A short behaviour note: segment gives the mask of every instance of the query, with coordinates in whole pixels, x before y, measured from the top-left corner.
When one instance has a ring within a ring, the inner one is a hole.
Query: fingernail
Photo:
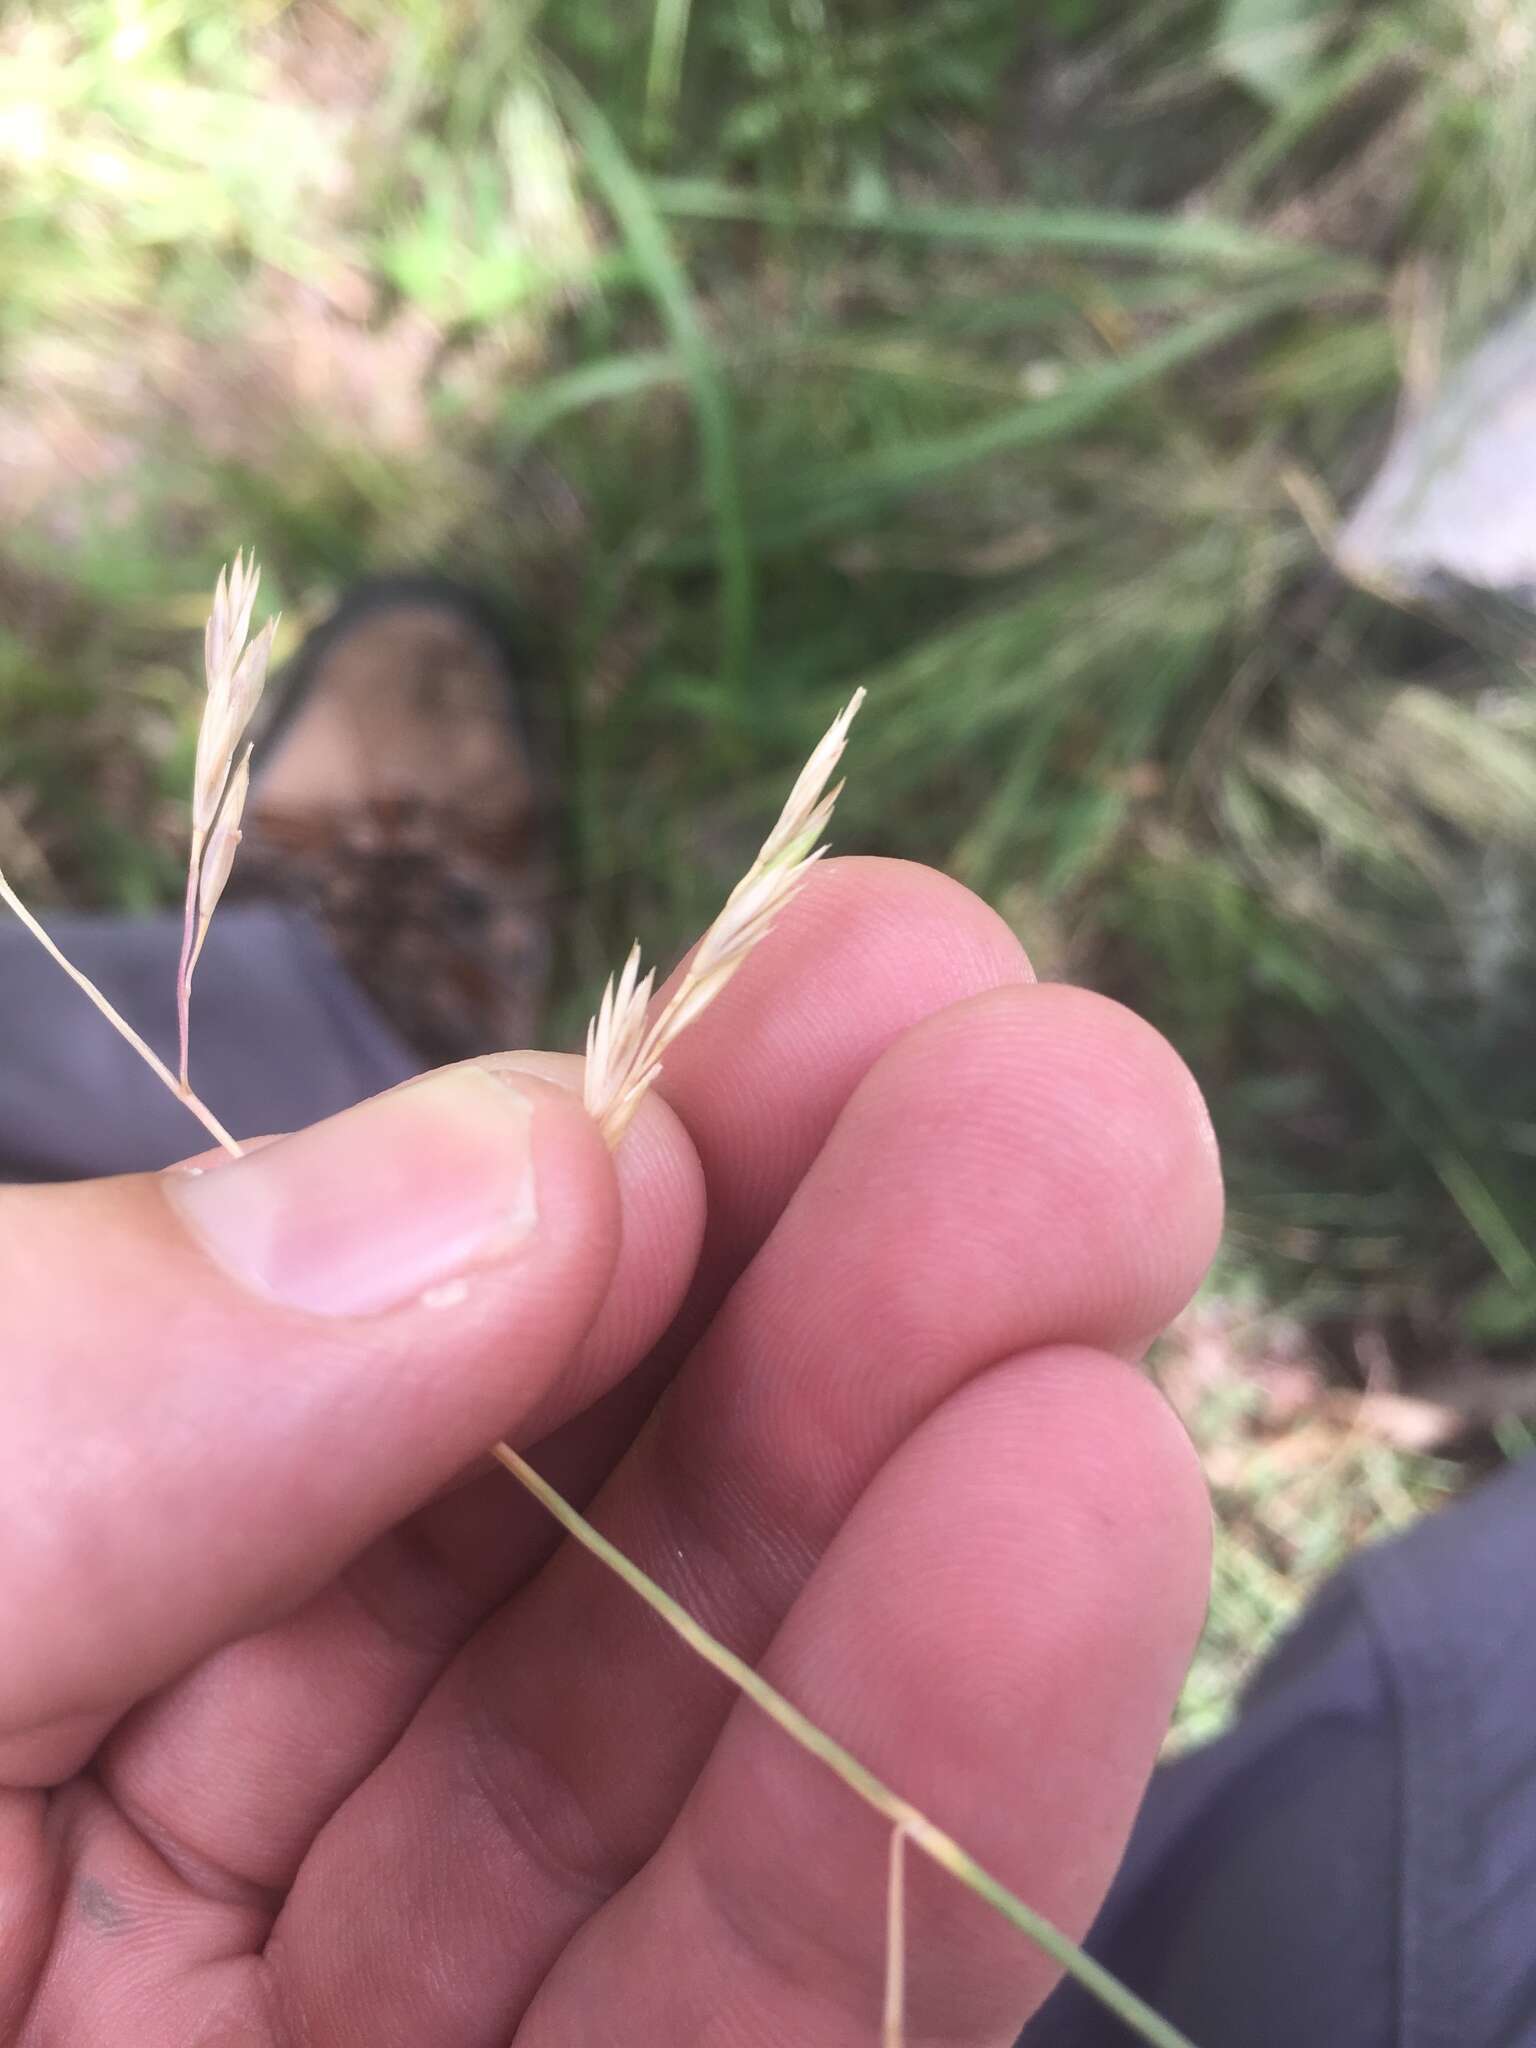
[[[174,1173],[163,1182],[169,1199],[214,1260],[240,1285],[281,1305],[330,1316],[366,1316],[398,1307],[482,1264],[504,1256],[530,1235],[538,1219],[531,1141],[533,1101],[513,1080],[462,1066],[369,1101],[329,1120],[201,1175]]]

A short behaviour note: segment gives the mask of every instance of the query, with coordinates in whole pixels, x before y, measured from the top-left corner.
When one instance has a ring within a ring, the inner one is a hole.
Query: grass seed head
[[[252,748],[248,744],[240,761],[229,780],[218,815],[204,851],[197,887],[197,929],[188,973],[200,955],[213,916],[229,878],[242,837],[241,822],[249,789]]]
[[[181,1086],[189,1089],[190,984],[217,904],[226,886],[241,839],[241,823],[250,783],[250,744],[241,747],[264,690],[277,621],[275,615],[247,645],[260,574],[256,561],[241,552],[219,577],[205,631],[206,700],[199,733],[193,782],[192,823],[182,947],[177,977]]]
[[[865,696],[860,689],[825,734],[796,781],[786,805],[752,865],[701,940],[677,988],[652,1025],[645,1024],[655,972],[640,976],[640,950],[634,946],[617,981],[611,979],[588,1031],[584,1102],[611,1146],[617,1146],[644,1095],[660,1073],[663,1052],[718,996],[795,896],[825,849],[818,843],[829,822],[842,785],[828,793],[827,784],[842,755],[850,725]]]
[[[193,834],[206,836],[219,818],[238,752],[264,691],[276,618],[269,620],[253,642],[246,645],[261,573],[255,561],[238,553],[232,566],[220,574],[205,635],[206,704],[199,734],[193,792]]]

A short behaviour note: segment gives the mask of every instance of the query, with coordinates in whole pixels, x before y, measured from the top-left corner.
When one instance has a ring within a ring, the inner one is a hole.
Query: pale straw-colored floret
[[[241,822],[249,790],[252,750],[249,743],[238,765],[230,777],[213,828],[209,834],[197,882],[197,930],[187,970],[188,983],[201,953],[212,917],[227,884],[242,837]]]
[[[256,562],[238,553],[233,564],[220,574],[205,634],[206,702],[199,735],[193,791],[193,832],[206,835],[214,826],[240,745],[263,693],[275,620],[269,622],[249,648],[246,643],[261,576]]]
[[[842,785],[824,798],[822,794],[841,758],[853,720],[864,700],[865,692],[859,689],[825,734],[800,773],[776,825],[760,851],[755,866],[762,867],[783,856],[808,834],[813,845],[829,819]]]
[[[211,920],[227,882],[241,835],[241,821],[249,787],[250,748],[240,751],[264,690],[277,620],[275,616],[246,645],[261,575],[255,560],[240,553],[219,577],[205,633],[206,700],[199,735],[193,784],[192,825],[182,947],[177,980],[181,1083],[188,1086],[191,982]]]
[[[588,1109],[592,1109],[591,1076],[610,1076],[613,1093],[605,1098],[604,1113],[593,1112],[602,1123],[605,1116],[621,1133],[654,1075],[638,1058],[655,977],[654,969],[640,976],[641,948],[635,943],[616,982],[611,977],[587,1032]]]
[[[610,1144],[617,1146],[644,1095],[659,1074],[664,1050],[715,1000],[795,896],[825,849],[819,845],[842,787],[825,789],[844,751],[849,727],[864,698],[860,689],[826,733],[801,772],[781,814],[752,865],[698,945],[677,988],[653,1022],[645,1023],[654,975],[639,976],[639,947],[633,949],[617,981],[610,980],[588,1034],[584,1101]]]

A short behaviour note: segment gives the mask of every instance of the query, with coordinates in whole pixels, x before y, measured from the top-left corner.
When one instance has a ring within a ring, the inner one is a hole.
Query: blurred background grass
[[[1136,1004],[1173,1037],[1206,1086],[1227,1156],[1233,1220],[1214,1292],[1225,1332],[1213,1372],[1208,1321],[1173,1350],[1172,1388],[1214,1459],[1231,1538],[1191,1726],[1208,1727],[1237,1673],[1323,1569],[1453,1483],[1420,1442],[1344,1417],[1277,1525],[1266,1370],[1302,1345],[1312,1382],[1460,1397],[1486,1421],[1520,1409],[1536,1337],[1536,1065],[1530,1054],[1536,707],[1525,628],[1476,604],[1450,624],[1349,586],[1329,563],[1333,525],[1378,464],[1398,408],[1536,280],[1536,44],[1528,0],[656,0],[54,0],[6,9],[0,43],[0,860],[32,897],[138,908],[174,897],[197,701],[192,640],[218,563],[254,543],[293,640],[358,573],[426,563],[481,584],[518,619],[560,735],[569,793],[559,1030],[573,1024],[635,929],[663,952],[707,917],[792,764],[856,682],[871,687],[839,838],[941,864],[997,903],[1047,973],[1090,981]]]

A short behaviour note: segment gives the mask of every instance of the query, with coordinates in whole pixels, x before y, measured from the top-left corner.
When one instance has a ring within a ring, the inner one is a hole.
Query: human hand
[[[1178,1426],[1128,1361],[1190,1294],[1213,1248],[1221,1205],[1214,1151],[1193,1083],[1151,1030],[1096,996],[1035,986],[1007,929],[954,883],[896,863],[828,862],[712,1011],[679,1043],[614,1166],[578,1103],[576,1062],[522,1054],[410,1088],[237,1163],[81,1186],[0,1191],[0,1631],[0,2042],[74,2048],[347,2048],[871,2046],[883,1959],[886,1830],[835,1780],[730,1691],[476,1452],[505,1434],[712,1630],[1048,1917],[1077,1934],[1095,1910],[1121,1849],[1203,1613],[1209,1521],[1196,1465]],[[909,1883],[909,2037],[1005,2045],[1054,1975],[1026,1941],[914,1854]]]

